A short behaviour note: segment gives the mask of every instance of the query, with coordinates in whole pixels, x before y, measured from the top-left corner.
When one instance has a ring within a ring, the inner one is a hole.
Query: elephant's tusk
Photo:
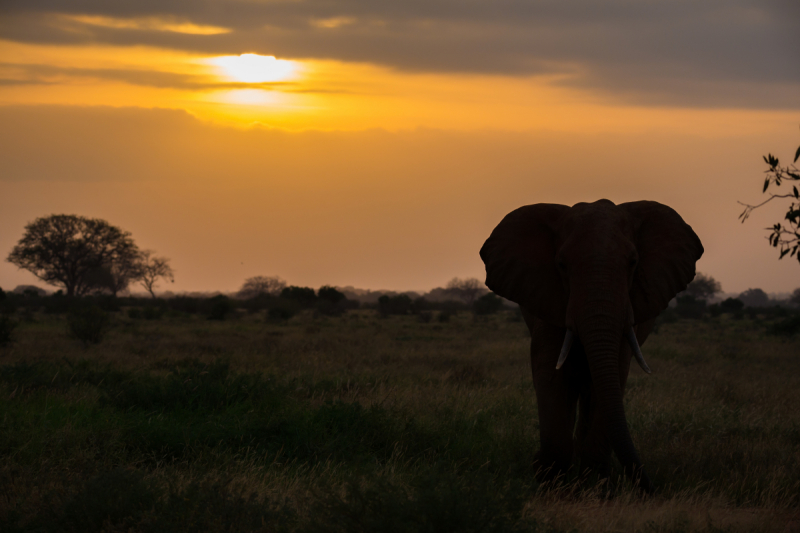
[[[642,369],[648,374],[651,374],[652,372],[645,361],[638,343],[635,332],[632,326],[628,329],[628,340],[630,344],[637,362]]]
[[[573,334],[571,330],[567,329],[563,345],[557,362],[556,369],[557,371],[562,366],[566,359],[569,353],[573,340]]]

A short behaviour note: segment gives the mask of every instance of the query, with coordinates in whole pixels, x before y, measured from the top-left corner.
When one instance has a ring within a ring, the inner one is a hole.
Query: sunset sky
[[[131,233],[139,246],[170,258],[177,280],[161,288],[176,291],[234,291],[251,275],[277,275],[296,285],[350,285],[370,289],[429,290],[455,276],[484,278],[478,249],[502,216],[521,205],[544,202],[656,200],[674,207],[701,237],[706,251],[697,268],[718,279],[727,293],[758,287],[773,293],[800,288],[800,264],[767,248],[765,228],[780,220],[786,205],[767,206],[741,225],[739,202],[762,201],[763,156],[770,151],[788,163],[800,143],[800,3],[795,0],[613,1],[434,0],[394,2],[371,0],[203,0],[72,1],[2,0],[0,17],[0,254],[4,260],[30,221],[56,212],[102,218]],[[0,286],[7,291],[19,284],[44,284],[2,260]]]

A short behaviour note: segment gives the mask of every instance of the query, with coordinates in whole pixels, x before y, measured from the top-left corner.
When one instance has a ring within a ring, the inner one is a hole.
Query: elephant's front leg
[[[534,459],[540,481],[550,480],[569,469],[573,455],[573,436],[578,392],[570,378],[569,358],[563,367],[556,372],[555,367],[565,332],[564,328],[558,328],[538,322],[532,329],[531,355],[534,386],[538,404],[540,439],[541,446]]]

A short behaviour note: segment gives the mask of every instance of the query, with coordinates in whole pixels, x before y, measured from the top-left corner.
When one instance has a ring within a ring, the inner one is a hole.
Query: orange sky
[[[172,258],[176,291],[235,291],[249,275],[278,275],[298,285],[349,285],[377,289],[431,289],[454,277],[483,276],[478,250],[491,229],[508,211],[528,203],[652,199],[671,205],[694,227],[707,249],[698,269],[720,280],[725,291],[738,292],[753,286],[780,293],[800,286],[800,264],[787,258],[782,261],[766,246],[764,227],[780,219],[780,207],[758,211],[745,226],[738,223],[739,201],[759,202],[764,153],[773,152],[787,160],[800,142],[800,63],[792,37],[764,37],[766,30],[796,30],[779,6],[743,2],[732,7],[659,2],[647,7],[624,2],[587,20],[581,12],[535,2],[528,7],[504,0],[490,8],[469,1],[456,13],[446,2],[388,8],[354,0],[342,2],[337,13],[326,2],[249,2],[229,2],[227,14],[181,2],[165,2],[163,7],[85,2],[80,9],[53,8],[46,2],[13,2],[0,16],[0,161],[0,252],[7,254],[32,219],[58,212],[100,217],[132,233],[137,244]],[[37,282],[30,274],[0,262],[0,288]],[[723,29],[704,32],[697,22],[708,19]]]

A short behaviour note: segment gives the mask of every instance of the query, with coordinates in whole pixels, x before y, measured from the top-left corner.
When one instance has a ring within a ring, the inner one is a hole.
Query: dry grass
[[[226,510],[245,522],[218,523],[211,519],[198,530],[257,530],[316,531],[363,530],[455,530],[460,516],[465,520],[462,531],[783,531],[800,505],[800,340],[765,335],[765,324],[749,320],[716,319],[665,324],[642,348],[655,374],[647,376],[633,367],[625,403],[632,435],[660,492],[645,501],[623,481],[583,488],[548,487],[537,486],[529,465],[538,440],[537,415],[529,368],[527,328],[509,312],[478,321],[464,312],[445,323],[422,323],[412,316],[381,318],[366,310],[335,317],[298,316],[285,323],[272,323],[255,314],[221,322],[181,316],[148,321],[116,317],[113,330],[101,344],[86,347],[67,336],[64,318],[40,315],[18,327],[16,342],[0,351],[0,455],[0,529],[55,531],[68,505],[85,505],[116,487],[138,487],[119,518],[74,519],[76,530],[154,530],[157,515]],[[195,500],[203,509],[179,507],[180,498]]]

